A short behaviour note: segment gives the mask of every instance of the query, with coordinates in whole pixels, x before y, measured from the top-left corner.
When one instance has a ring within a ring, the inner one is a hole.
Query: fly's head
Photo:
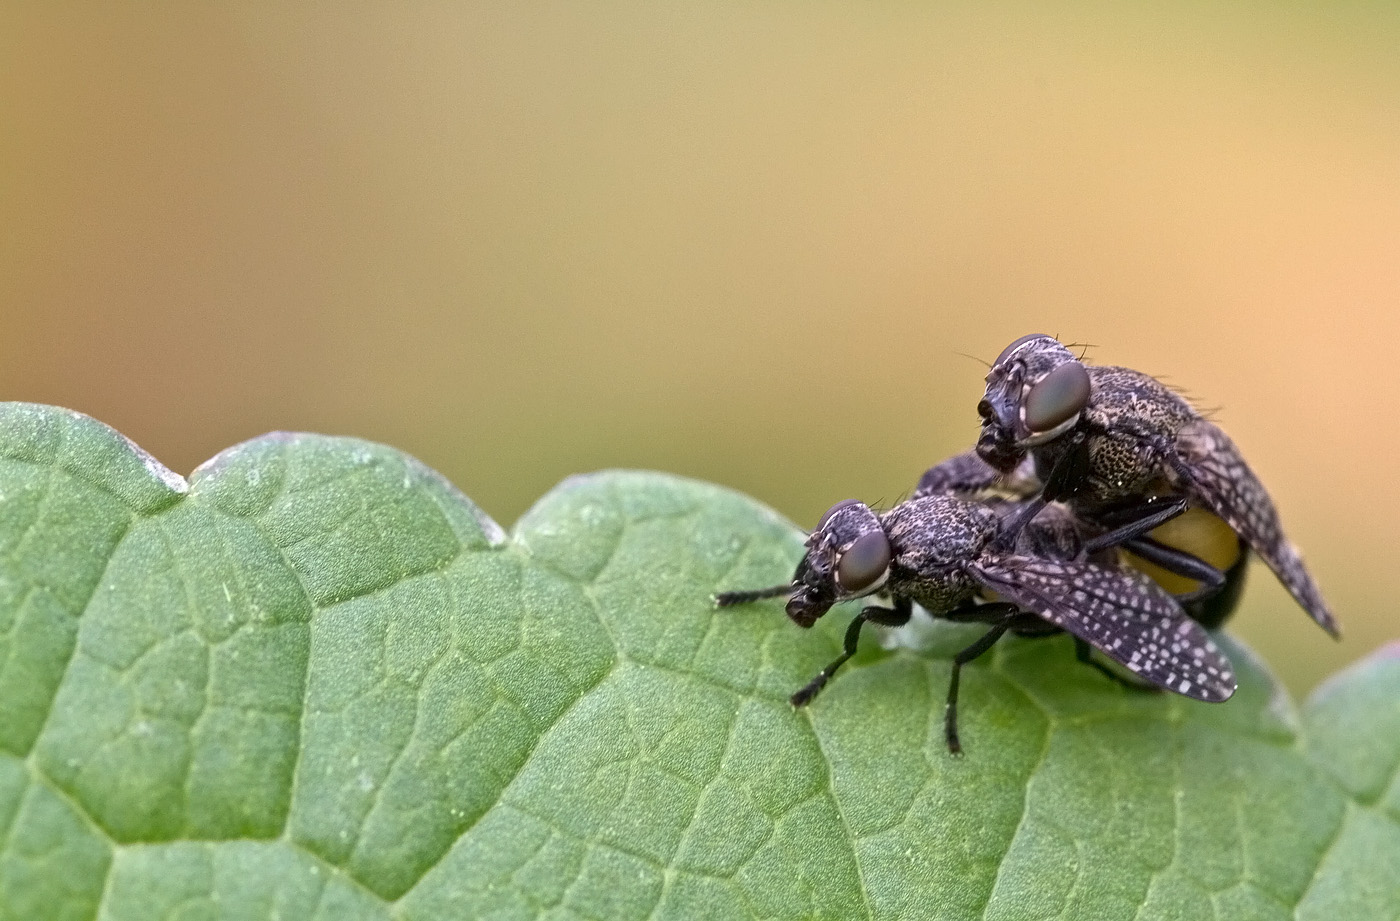
[[[988,464],[1006,473],[1015,469],[1029,449],[1048,442],[1072,429],[1079,421],[1092,391],[1087,368],[1063,345],[1048,334],[1031,334],[1015,340],[999,355],[988,373],[986,391],[977,408],[983,424],[976,451]]]
[[[847,500],[834,506],[825,513],[807,541],[807,550],[794,575],[786,612],[793,621],[804,627],[810,627],[834,604],[878,591],[888,580],[891,557],[890,542],[874,512],[858,500]]]

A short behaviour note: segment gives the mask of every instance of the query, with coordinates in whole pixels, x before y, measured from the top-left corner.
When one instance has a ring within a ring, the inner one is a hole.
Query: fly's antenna
[[[790,582],[779,585],[755,590],[736,591],[717,593],[712,596],[712,601],[716,607],[727,607],[773,597],[792,595],[794,587]]]

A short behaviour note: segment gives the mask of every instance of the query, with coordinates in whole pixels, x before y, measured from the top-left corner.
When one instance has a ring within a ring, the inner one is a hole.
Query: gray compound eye
[[[1058,366],[1032,387],[1024,401],[1024,420],[1029,431],[1033,434],[1047,432],[1066,422],[1084,409],[1090,395],[1090,381],[1086,368],[1079,361],[1068,361]]]
[[[1022,336],[1010,343],[999,355],[993,364],[994,367],[1000,365],[1023,344],[1033,339],[1042,338],[1051,338],[1043,334],[1036,333]]]
[[[872,586],[882,577],[889,567],[891,555],[889,542],[885,534],[879,531],[872,531],[859,537],[840,558],[836,571],[837,581],[841,588],[848,592],[859,592]]]

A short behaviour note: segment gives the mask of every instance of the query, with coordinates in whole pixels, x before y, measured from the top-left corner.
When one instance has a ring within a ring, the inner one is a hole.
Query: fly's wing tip
[[[1186,481],[1194,498],[1226,522],[1275,574],[1293,597],[1322,628],[1335,639],[1340,639],[1340,630],[1318,587],[1308,572],[1298,550],[1286,537],[1271,498],[1228,435],[1212,423],[1201,419],[1182,428],[1176,438],[1176,451],[1168,459],[1178,475]]]
[[[1230,699],[1238,689],[1238,682],[1234,675],[1230,674],[1222,677],[1221,681],[1216,685],[1210,688],[1211,694],[1208,698],[1202,698],[1210,702],[1223,702]]]
[[[1174,685],[1168,681],[1159,680],[1152,682],[1165,690],[1171,691],[1193,700],[1209,703],[1221,703],[1230,699],[1238,688],[1238,682],[1233,672],[1226,670],[1215,676],[1200,675],[1204,679],[1189,683],[1184,682]]]
[[[1276,559],[1259,554],[1272,569],[1293,598],[1317,624],[1335,639],[1341,639],[1341,630],[1331,609],[1322,594],[1321,590],[1306,568],[1302,555],[1295,544],[1283,540],[1277,550]]]
[[[1187,617],[1170,595],[1143,576],[1090,563],[1014,556],[983,561],[973,569],[984,583],[1012,601],[1086,641],[1152,685],[1189,698],[1209,702],[1225,701],[1235,692],[1236,679],[1228,659],[1199,623]]]
[[[1314,621],[1335,640],[1341,640],[1341,629],[1330,607],[1322,596],[1319,588],[1302,567],[1301,558],[1290,545],[1295,563],[1286,567],[1285,573],[1280,573],[1280,580],[1295,600]]]

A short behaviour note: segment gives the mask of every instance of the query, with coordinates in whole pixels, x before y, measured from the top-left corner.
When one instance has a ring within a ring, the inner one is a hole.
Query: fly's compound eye
[[[841,555],[836,571],[837,582],[844,591],[853,593],[862,591],[874,585],[887,572],[891,557],[890,545],[885,534],[879,531],[872,531],[861,536]]]
[[[1083,410],[1090,395],[1090,380],[1084,365],[1077,361],[1069,361],[1059,365],[1031,388],[1024,401],[1024,419],[1027,429],[1033,434],[1045,433],[1067,422]]]

